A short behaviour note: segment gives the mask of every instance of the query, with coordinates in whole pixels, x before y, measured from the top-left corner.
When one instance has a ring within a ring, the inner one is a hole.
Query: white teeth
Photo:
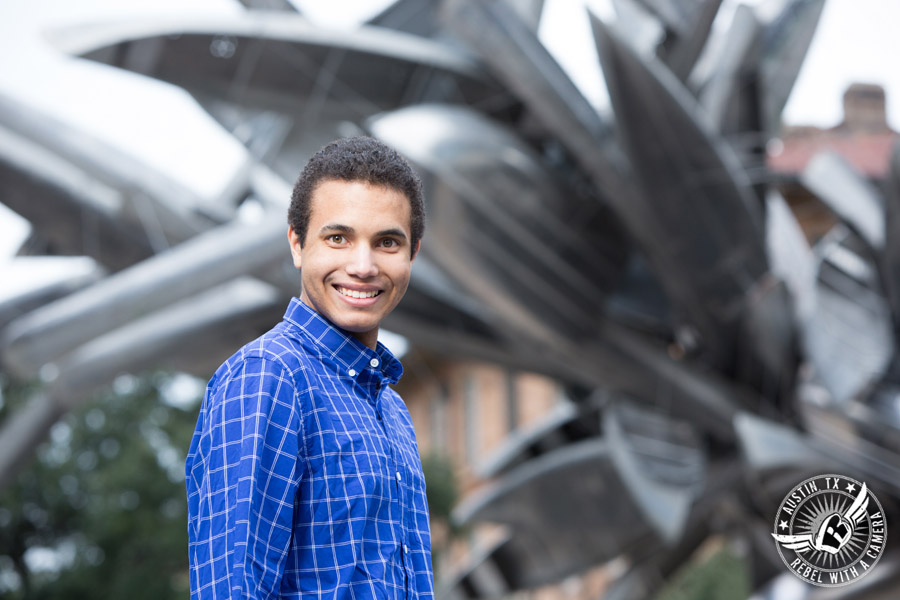
[[[365,298],[371,298],[376,296],[381,292],[377,291],[363,292],[354,290],[350,290],[346,288],[338,287],[338,291],[343,295],[351,297],[360,299]]]

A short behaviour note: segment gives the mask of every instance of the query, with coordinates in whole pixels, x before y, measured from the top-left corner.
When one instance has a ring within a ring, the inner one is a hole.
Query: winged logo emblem
[[[863,483],[859,493],[851,505],[843,514],[836,512],[829,514],[821,523],[815,532],[798,535],[782,535],[773,533],[772,535],[784,548],[792,550],[798,553],[804,553],[810,550],[822,551],[831,554],[838,554],[851,538],[856,527],[865,516],[868,503],[867,486]]]

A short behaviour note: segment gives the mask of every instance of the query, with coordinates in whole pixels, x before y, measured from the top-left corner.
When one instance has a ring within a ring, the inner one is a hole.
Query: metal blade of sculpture
[[[245,169],[233,174],[222,198],[200,198],[50,115],[0,96],[0,201],[29,220],[50,255],[88,255],[96,265],[39,288],[8,294],[0,305],[0,362],[15,377],[41,376],[48,384],[40,398],[0,427],[0,486],[10,480],[59,416],[119,372],[164,365],[204,375],[242,341],[275,320],[297,284],[281,246],[283,217],[296,167],[326,140],[364,131],[394,145],[417,166],[426,185],[431,230],[405,300],[386,324],[417,344],[451,356],[475,357],[549,375],[580,390],[591,390],[526,434],[513,437],[485,468],[493,483],[457,507],[458,521],[501,523],[508,534],[443,583],[445,598],[485,597],[547,584],[619,557],[624,565],[608,596],[629,599],[647,597],[712,534],[743,539],[756,588],[775,599],[772,578],[783,572],[764,530],[784,490],[812,473],[851,470],[882,496],[892,521],[900,498],[900,259],[900,152],[895,153],[889,186],[878,190],[833,157],[819,157],[802,177],[842,221],[811,250],[765,171],[762,149],[775,130],[822,10],[823,0],[783,0],[769,19],[741,6],[726,34],[712,35],[721,0],[620,0],[616,4],[628,17],[611,25],[590,14],[600,70],[609,90],[612,115],[598,113],[536,36],[542,3],[495,0],[398,1],[356,30],[331,31],[313,25],[284,1],[242,2],[249,9],[229,19],[180,19],[85,26],[53,32],[53,43],[69,53],[179,85],[246,146]],[[852,597],[873,598],[900,578],[896,557],[889,555]],[[250,198],[267,210],[261,224],[242,223],[236,208]],[[652,23],[660,36],[631,36],[623,24]],[[704,46],[718,48],[708,61],[697,61]]]

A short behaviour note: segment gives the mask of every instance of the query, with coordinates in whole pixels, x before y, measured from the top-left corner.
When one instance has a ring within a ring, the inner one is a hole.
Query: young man
[[[425,225],[421,183],[406,161],[391,149],[374,139],[361,137],[334,141],[311,158],[294,188],[290,210],[288,238],[295,266],[301,269],[301,296],[292,300],[281,323],[225,361],[210,380],[186,463],[191,599],[284,598],[433,598],[433,584],[425,485],[411,419],[400,397],[387,385],[396,382],[403,372],[400,363],[377,339],[379,324],[403,297]]]

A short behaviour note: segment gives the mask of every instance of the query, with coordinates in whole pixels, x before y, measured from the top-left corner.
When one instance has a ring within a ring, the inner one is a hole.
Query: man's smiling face
[[[376,345],[379,323],[395,308],[407,289],[414,255],[410,246],[410,201],[404,194],[393,189],[356,181],[328,180],[319,184],[312,193],[308,228],[303,245],[296,232],[289,228],[289,238],[295,266],[301,269],[302,292],[300,299],[336,326],[347,331],[372,349]]]

